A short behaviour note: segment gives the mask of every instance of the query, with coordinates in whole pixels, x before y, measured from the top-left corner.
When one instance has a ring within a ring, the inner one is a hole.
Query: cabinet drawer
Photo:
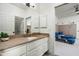
[[[39,45],[42,41],[42,39],[40,39],[29,43],[30,45],[34,45],[38,43]]]
[[[48,44],[48,38],[43,38],[42,41],[42,43],[47,42]]]
[[[48,50],[48,46],[46,45],[42,45],[42,50],[41,48],[42,52],[46,53],[45,52]]]
[[[42,40],[38,40],[34,42],[32,42],[27,44],[27,50],[29,51],[36,48],[42,44]]]
[[[37,47],[33,49],[32,49],[29,51],[27,53],[28,56],[40,56],[44,54],[48,49],[48,46],[46,42],[45,44],[41,44]]]
[[[32,42],[27,44],[27,51],[30,51],[37,48],[38,47],[43,45],[43,44],[47,46],[48,46],[48,38],[43,38],[45,39],[36,40],[38,41]]]
[[[39,46],[41,47],[37,47],[37,48],[32,50],[27,53],[28,56],[41,56],[43,53],[41,49],[43,47]]]
[[[24,45],[17,46],[13,48],[2,51],[1,55],[4,56],[19,56],[25,53],[26,53],[26,44],[22,44]]]
[[[48,42],[48,38],[42,38],[44,39],[40,39],[33,42],[29,43],[29,46],[36,46],[41,44],[42,43],[47,43]]]
[[[3,52],[7,52],[15,49],[20,48],[25,46],[26,48],[26,44],[21,44],[23,45],[19,45],[8,49],[3,50]]]

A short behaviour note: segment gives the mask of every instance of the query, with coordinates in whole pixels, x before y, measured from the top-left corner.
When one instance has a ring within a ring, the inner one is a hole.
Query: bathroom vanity
[[[48,51],[48,38],[50,38],[46,35],[37,35],[33,37],[23,37],[12,39],[8,41],[4,42],[0,42],[0,55],[3,56],[41,56],[46,52]]]

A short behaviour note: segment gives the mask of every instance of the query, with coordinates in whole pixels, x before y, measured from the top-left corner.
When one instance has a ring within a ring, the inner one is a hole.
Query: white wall
[[[73,21],[76,25],[77,21],[79,21],[79,15],[71,15],[73,16],[62,17],[57,20],[57,23],[60,25],[68,24],[72,24]]]
[[[12,34],[15,30],[14,31],[15,25],[14,26],[15,16],[23,17],[24,19],[25,15],[25,10],[22,9],[7,3],[0,3],[0,32],[6,32],[10,34]]]

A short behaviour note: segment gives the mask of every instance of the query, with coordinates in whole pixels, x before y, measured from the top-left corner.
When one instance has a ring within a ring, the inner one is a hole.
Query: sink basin
[[[37,39],[37,37],[27,37],[28,41],[29,40]]]

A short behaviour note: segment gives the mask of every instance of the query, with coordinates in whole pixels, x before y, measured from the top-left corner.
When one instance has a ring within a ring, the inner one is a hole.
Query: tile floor
[[[79,40],[77,38],[75,44],[73,44],[73,45],[61,42],[55,41],[55,54],[61,56],[79,56]]]

